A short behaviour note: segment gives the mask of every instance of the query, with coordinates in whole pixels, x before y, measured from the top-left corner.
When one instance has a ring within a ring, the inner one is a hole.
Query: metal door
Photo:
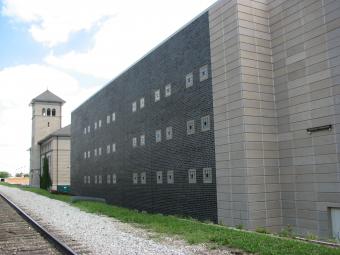
[[[331,212],[332,226],[333,237],[338,240],[340,241],[340,208],[331,208]]]

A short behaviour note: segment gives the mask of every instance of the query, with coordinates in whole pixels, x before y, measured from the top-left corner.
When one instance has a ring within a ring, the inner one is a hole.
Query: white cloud
[[[117,5],[116,1],[106,0],[29,0],[4,0],[4,5],[2,10],[2,14],[13,18],[18,21],[25,22],[30,24],[30,28],[29,30],[36,41],[43,43],[50,47],[52,47],[58,44],[67,42],[71,33],[90,29],[104,18],[113,16],[117,10],[118,5]]]
[[[26,150],[30,147],[31,139],[31,116],[32,112],[29,104],[32,99],[45,91],[47,87],[51,91],[62,98],[66,101],[63,111],[63,125],[70,124],[70,112],[96,91],[99,87],[94,87],[86,89],[80,87],[77,80],[65,73],[50,67],[39,65],[22,65],[7,68],[0,70],[0,124],[1,128],[0,137],[0,170],[14,171],[20,167],[25,166],[27,172],[29,165],[29,155]]]

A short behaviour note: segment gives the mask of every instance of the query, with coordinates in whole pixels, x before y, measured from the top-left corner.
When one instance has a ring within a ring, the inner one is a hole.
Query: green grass
[[[266,234],[237,230],[210,224],[206,224],[195,220],[184,219],[173,216],[165,216],[158,214],[150,214],[97,202],[87,201],[78,201],[72,205],[86,212],[100,214],[115,218],[123,222],[136,224],[140,227],[150,230],[156,233],[178,236],[191,244],[197,244],[204,243],[209,244],[213,247],[220,246],[225,246],[239,249],[244,251],[261,255],[340,255],[340,249],[335,249],[315,244],[308,243],[292,239],[282,238]],[[35,193],[70,203],[70,197],[63,195],[54,195],[47,192],[32,188],[21,188],[24,190],[35,192]]]

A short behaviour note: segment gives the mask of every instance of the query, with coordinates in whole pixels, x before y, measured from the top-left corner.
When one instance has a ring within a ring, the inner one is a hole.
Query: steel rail
[[[53,244],[58,251],[66,255],[77,255],[77,253],[73,251],[70,247],[61,241],[56,237],[50,233],[42,226],[15,204],[8,198],[4,195],[0,193],[0,197],[2,198],[23,218],[36,230],[52,244]]]

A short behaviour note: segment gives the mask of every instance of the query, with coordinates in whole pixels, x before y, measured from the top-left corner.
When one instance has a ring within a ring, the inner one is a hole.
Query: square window
[[[208,74],[208,65],[206,65],[202,67],[199,69],[200,82],[201,82],[208,79],[209,75]]]
[[[112,174],[112,184],[116,184],[117,182],[117,178],[116,174]]]
[[[157,179],[157,184],[162,184],[163,182],[162,171],[157,171],[156,175]]]
[[[87,183],[90,184],[91,182],[91,177],[89,176],[87,176]]]
[[[90,125],[89,127],[88,125],[87,132],[88,133],[90,133],[91,129]]]
[[[210,168],[203,168],[203,183],[212,183],[212,169]]]
[[[144,108],[145,104],[145,100],[144,97],[142,98],[140,98],[140,107],[141,109]]]
[[[95,178],[94,183],[97,184],[98,180],[97,176],[95,176]]]
[[[111,148],[111,146],[109,145],[107,145],[107,154],[110,154]]]
[[[88,150],[88,158],[90,158],[91,154],[90,150],[89,152]]]
[[[99,147],[98,152],[99,156],[103,155],[102,154],[102,149],[103,148]]]
[[[107,184],[110,184],[111,182],[111,175],[107,175]]]
[[[132,139],[132,145],[134,148],[137,147],[137,139],[138,138],[134,137]]]
[[[84,176],[84,184],[88,183],[87,182],[87,176]]]
[[[208,115],[209,116],[205,116],[201,118],[201,130],[202,132],[209,131],[210,129],[210,116]]]
[[[102,184],[102,176],[100,174],[98,177],[98,183],[101,184]]]
[[[114,142],[112,145],[112,152],[116,152],[116,144]]]
[[[168,171],[167,172],[167,183],[170,184],[174,184],[174,171],[172,170]]]
[[[161,101],[160,100],[160,90],[159,89],[154,92],[155,94],[155,102]]]
[[[167,140],[171,140],[173,136],[173,134],[172,127],[167,127],[166,130],[166,138]]]
[[[84,159],[88,158],[87,157],[87,152],[84,152]]]
[[[112,121],[113,123],[116,119],[116,115],[115,112],[113,113],[112,114]]]
[[[97,149],[94,149],[94,155],[96,158],[97,154]]]
[[[94,125],[94,129],[97,129],[97,122],[95,122]]]
[[[141,135],[140,138],[140,145],[143,146],[145,145],[145,135]]]
[[[162,142],[161,141],[161,130],[156,130],[155,134],[156,138],[156,143]]]
[[[188,173],[189,183],[189,184],[193,184],[196,183],[196,169],[189,169]]]
[[[138,173],[133,173],[133,184],[138,184]]]
[[[146,184],[146,172],[142,172],[141,175],[141,184]]]
[[[169,84],[165,86],[165,97],[167,97],[171,95],[171,84]]]
[[[107,115],[107,124],[109,124],[111,120],[111,116],[109,115]]]
[[[193,86],[193,73],[192,72],[186,75],[186,88],[188,88],[192,86]]]
[[[84,129],[84,135],[86,135],[87,131],[86,126]]]
[[[137,108],[137,104],[138,103],[134,102],[132,104],[132,112],[136,112]]]
[[[102,124],[102,121],[100,119],[98,123],[99,128],[101,128]]]
[[[187,135],[190,135],[195,134],[195,124],[194,120],[190,120],[188,121],[187,122]]]

